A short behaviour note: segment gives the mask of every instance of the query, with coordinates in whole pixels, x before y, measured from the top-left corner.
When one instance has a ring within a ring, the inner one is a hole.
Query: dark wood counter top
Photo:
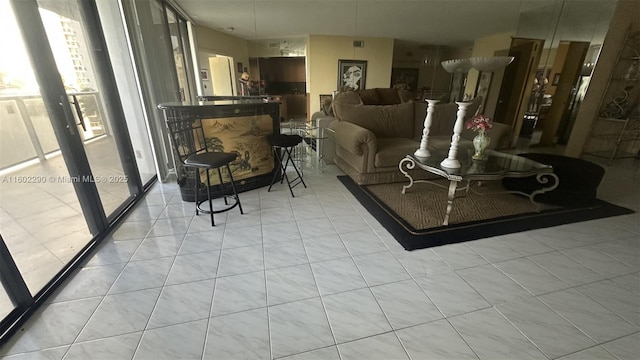
[[[271,103],[278,103],[280,101],[261,98],[254,98],[252,97],[247,99],[225,99],[205,101],[177,102],[168,102],[159,104],[158,107],[160,109],[169,109],[199,107],[230,106],[252,106]]]

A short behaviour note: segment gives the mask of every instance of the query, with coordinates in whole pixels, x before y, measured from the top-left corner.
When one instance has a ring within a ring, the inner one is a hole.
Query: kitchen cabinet
[[[280,109],[280,115],[282,121],[288,121],[292,119],[299,120],[308,118],[307,114],[308,104],[308,98],[307,94],[285,94],[279,96],[281,102]]]
[[[305,65],[305,57],[292,57],[288,58],[284,57],[274,57],[272,58],[259,58],[260,78],[269,82],[306,82]]]

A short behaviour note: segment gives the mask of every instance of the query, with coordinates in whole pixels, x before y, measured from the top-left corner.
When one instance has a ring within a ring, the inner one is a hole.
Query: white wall
[[[238,72],[236,64],[240,61],[244,67],[249,67],[249,44],[246,40],[217,31],[201,26],[195,26],[195,33],[198,45],[197,60],[199,69],[207,69],[211,77],[211,70],[209,64],[209,57],[215,55],[223,55],[233,58],[234,62],[234,79],[238,79],[242,72]],[[203,89],[203,95],[213,95],[211,80],[203,82],[199,79],[202,83]]]
[[[488,57],[495,56],[496,52],[507,50],[510,49],[513,32],[509,32],[505,33],[493,35],[477,39],[474,44],[471,54],[471,57]],[[478,70],[471,69],[468,74],[465,90],[465,94],[475,95],[474,94],[479,74]]]
[[[445,71],[441,66],[441,62],[450,50],[447,46],[433,46],[425,47],[421,46],[415,47],[402,47],[396,42],[394,47],[393,64],[393,68],[411,68],[419,70],[418,84],[417,89],[426,88],[430,88],[432,93],[448,93],[451,79],[450,74]],[[429,63],[424,63],[426,59]]]
[[[310,35],[307,47],[307,88],[310,98],[310,115],[320,109],[319,94],[330,94],[338,88],[338,60],[342,59],[353,60],[367,60],[367,66],[365,88],[388,88],[390,84],[393,53],[394,40],[390,38],[370,38],[343,36]],[[353,40],[364,40],[364,48],[353,48]]]

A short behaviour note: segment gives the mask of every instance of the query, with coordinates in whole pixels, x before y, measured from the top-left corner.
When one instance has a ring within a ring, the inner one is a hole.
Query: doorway
[[[211,73],[211,78],[213,95],[218,96],[229,96],[236,95],[234,91],[234,69],[233,67],[234,61],[232,57],[221,55],[209,56],[209,65]]]

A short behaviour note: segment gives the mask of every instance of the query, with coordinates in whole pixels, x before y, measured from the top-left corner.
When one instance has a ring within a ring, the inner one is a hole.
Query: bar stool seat
[[[185,166],[205,168],[209,169],[213,169],[221,167],[226,165],[234,161],[237,156],[235,153],[213,152],[207,152],[209,153],[196,154],[189,157],[184,161]]]
[[[201,212],[210,214],[212,226],[215,226],[214,218],[214,214],[225,212],[230,210],[238,206],[242,215],[243,211],[229,164],[235,160],[237,155],[235,153],[217,152],[206,152],[188,156],[184,161],[184,167],[196,168],[195,192],[196,216]],[[221,195],[224,199],[225,207],[219,210],[214,210],[212,202],[210,177],[209,172],[212,168],[217,170],[220,183],[220,191]],[[200,170],[205,170],[207,182],[206,186],[207,194],[207,199],[200,201],[199,198],[200,174]],[[229,182],[232,189],[232,194],[225,193],[225,185],[222,177],[221,168],[226,167],[230,180]],[[209,206],[208,210],[202,209],[201,204],[208,202]],[[228,201],[229,197],[233,200],[230,204]]]
[[[276,166],[280,168],[282,172],[281,183],[286,180],[292,196],[295,197],[292,189],[301,183],[306,188],[306,184],[303,179],[303,175],[297,167],[294,161],[291,153],[292,149],[303,141],[302,137],[298,135],[284,134],[272,134],[267,137],[267,140],[273,148],[278,163]],[[297,177],[291,180],[289,178],[286,171],[289,164],[292,165],[297,175]],[[280,171],[275,171],[270,185],[268,191],[270,191],[278,176]],[[283,161],[285,156],[287,161]]]

